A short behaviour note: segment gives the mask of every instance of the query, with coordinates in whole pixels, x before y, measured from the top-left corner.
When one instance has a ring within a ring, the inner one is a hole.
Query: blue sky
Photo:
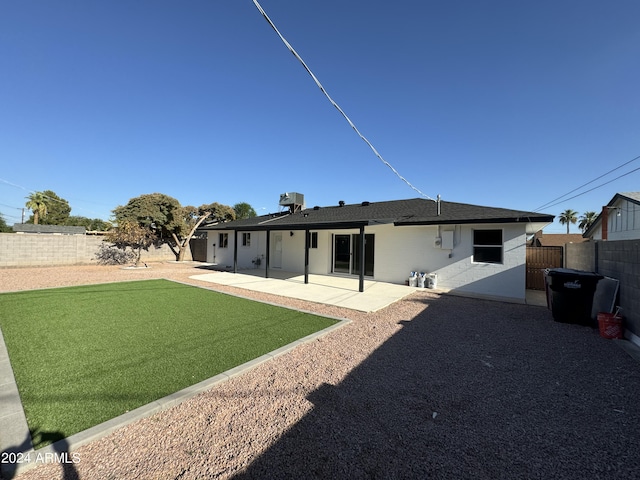
[[[249,202],[259,214],[278,211],[279,193],[304,193],[307,206],[412,198],[419,196],[378,159],[329,102],[249,0],[195,0],[184,2],[158,0],[66,1],[25,0],[1,4],[0,19],[0,210],[9,224],[18,221],[29,191],[52,190],[70,202],[73,214],[108,219],[113,209],[139,194],[159,192],[174,196],[184,205]],[[395,169],[424,194],[452,201],[532,211],[640,155],[640,3],[635,0],[594,1],[586,0],[515,2],[511,0],[463,1],[261,0],[262,7],[356,126]],[[599,211],[617,192],[639,191],[640,170],[586,194],[541,210],[556,215],[566,209]],[[639,167],[638,160],[574,193],[592,188]],[[544,232],[565,232],[556,223]]]

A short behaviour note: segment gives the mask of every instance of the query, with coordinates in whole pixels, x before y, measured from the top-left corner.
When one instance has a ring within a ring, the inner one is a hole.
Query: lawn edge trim
[[[352,322],[350,319],[320,314],[275,303],[263,301],[232,293],[224,292],[198,285],[194,285],[186,282],[163,278],[165,280],[247,300],[336,320],[336,323],[324,329],[296,340],[275,350],[190,386],[94,426],[36,450],[32,448],[19,452],[44,461],[33,461],[17,464],[0,463],[0,473],[6,473],[11,478],[35,467],[48,463],[53,463],[53,459],[60,456],[60,452],[69,452],[106,436],[113,432],[138,420],[149,417],[178,405],[220,384],[249,371],[262,364],[289,352],[298,346],[310,342],[326,335]],[[91,285],[98,285],[108,283],[124,283],[129,281],[121,282],[107,282]],[[14,448],[10,451],[18,453],[19,449]],[[68,288],[66,287],[49,287],[53,288]],[[4,347],[3,337],[0,338]],[[44,290],[48,288],[33,290]],[[141,279],[136,281],[146,281]]]

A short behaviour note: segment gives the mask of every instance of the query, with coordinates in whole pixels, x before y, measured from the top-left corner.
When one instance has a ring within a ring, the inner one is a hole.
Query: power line
[[[379,160],[385,165],[392,170],[394,174],[411,188],[422,196],[430,200],[435,200],[422,192],[401,175],[393,166],[382,157],[371,143],[359,130],[337,103],[331,97],[305,62],[279,31],[275,25],[268,16],[257,0],[253,0],[253,2],[262,15],[279,37],[284,44],[298,60],[307,72],[312,78],[321,91],[329,101],[339,112],[349,124],[356,133],[370,148]]]
[[[24,207],[18,207],[12,206],[5,204],[0,203],[0,207],[1,206],[7,207],[13,209],[21,210]]]
[[[596,186],[590,189],[568,198],[556,203],[551,204],[546,206],[545,208],[549,208],[565,202],[573,199],[583,195],[615,181],[639,170],[640,170],[640,167],[637,168],[606,182]],[[597,177],[600,178],[602,177]],[[591,183],[593,182],[588,182]]]
[[[627,165],[639,159],[640,159],[639,155],[631,160],[626,162],[619,166],[578,187],[565,194],[550,201],[534,210],[532,211],[537,212],[544,208],[549,208],[558,204],[558,203],[552,203],[555,202],[569,195],[594,182]],[[573,197],[563,200],[561,203],[572,199],[583,194],[580,194]],[[587,193],[599,187],[595,188],[582,193]],[[624,176],[628,174],[620,176],[613,180],[615,180]],[[602,186],[612,182],[608,182],[600,186]],[[631,173],[638,169],[628,172]]]
[[[56,198],[46,195],[42,192],[34,191],[36,190],[31,190],[25,187],[8,181],[0,177],[0,181],[6,184],[23,190],[27,192],[32,194],[34,193],[38,193],[42,194],[43,198],[63,204],[70,206],[69,201],[65,199]],[[101,215],[100,213],[81,207],[76,207],[76,208],[92,213],[96,215]],[[78,201],[89,203],[93,203],[99,205],[98,203],[81,200]],[[12,208],[19,208],[17,207],[9,207]]]

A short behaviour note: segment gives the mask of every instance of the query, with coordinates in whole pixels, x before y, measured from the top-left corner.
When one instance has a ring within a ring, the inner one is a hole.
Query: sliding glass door
[[[336,273],[359,275],[360,271],[360,234],[335,234],[333,245],[333,272]],[[374,272],[375,234],[365,234],[365,276],[373,276]]]

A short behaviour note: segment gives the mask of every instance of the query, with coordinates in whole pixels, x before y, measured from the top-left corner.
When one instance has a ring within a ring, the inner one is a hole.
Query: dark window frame
[[[219,233],[219,240],[218,244],[219,248],[228,248],[228,233]]]
[[[492,264],[504,264],[504,237],[502,229],[475,229],[473,232],[473,257],[472,261],[475,263]]]
[[[309,232],[309,247],[313,249],[317,249],[318,247],[318,232]]]

